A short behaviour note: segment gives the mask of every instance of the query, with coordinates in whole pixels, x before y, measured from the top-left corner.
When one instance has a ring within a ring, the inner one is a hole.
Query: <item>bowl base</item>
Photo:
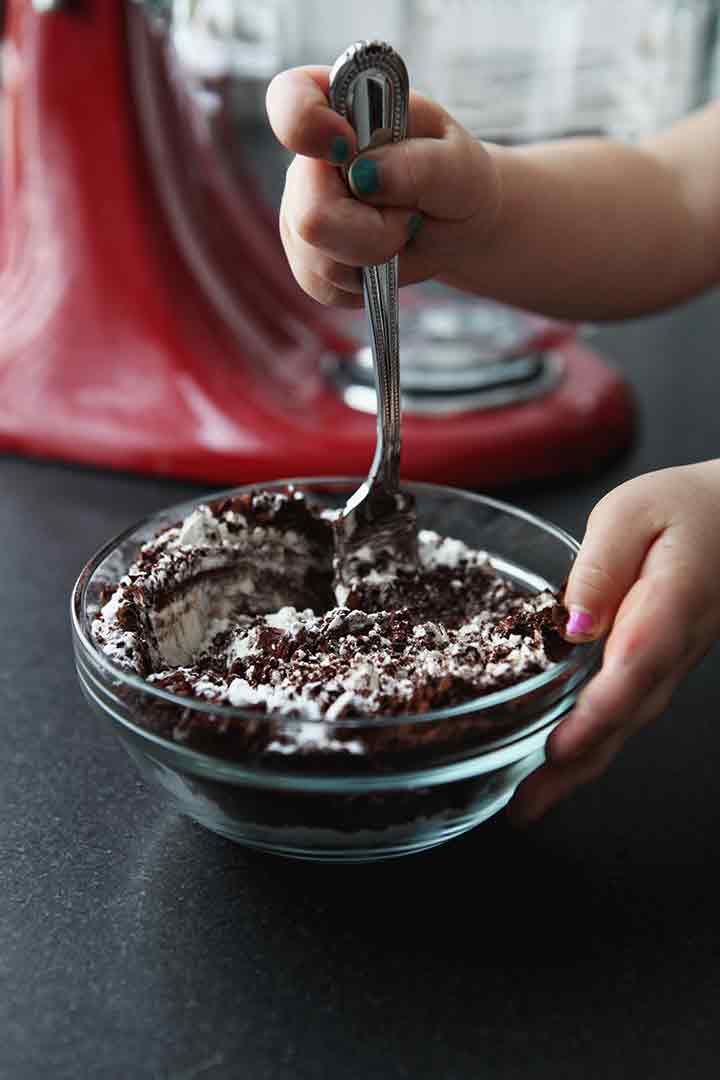
[[[213,832],[244,847],[278,857],[314,863],[364,863],[384,861],[424,852],[441,845],[471,830],[499,812],[508,804],[514,792],[505,790],[496,800],[483,806],[480,812],[433,829],[426,834],[393,843],[386,837],[384,841],[373,846],[323,846],[304,847],[299,843],[275,843],[270,840],[252,839],[243,835],[240,829],[236,830],[191,814],[185,814],[192,820]]]

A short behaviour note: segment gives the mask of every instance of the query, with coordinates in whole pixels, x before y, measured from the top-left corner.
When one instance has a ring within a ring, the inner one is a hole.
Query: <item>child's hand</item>
[[[720,206],[717,177],[720,167],[720,108],[717,103],[664,133],[636,145],[623,145],[604,139],[569,139],[512,148],[479,143],[436,104],[411,92],[408,139],[358,156],[356,140],[350,125],[330,108],[327,98],[329,68],[298,68],[278,75],[269,86],[266,109],[278,139],[297,155],[288,170],[280,217],[281,237],[298,284],[322,303],[355,307],[361,304],[360,266],[382,263],[399,252],[401,285],[433,278],[479,295],[560,318],[597,321],[646,312],[681,300],[720,280]],[[350,165],[350,181],[357,198],[351,196],[336,165]]]
[[[662,714],[681,680],[720,636],[720,461],[660,471],[631,480],[604,497],[591,513],[582,547],[573,568],[565,596],[570,612],[567,635],[583,641],[609,631],[602,669],[584,690],[574,710],[558,726],[547,743],[548,762],[521,784],[508,810],[511,819],[521,824],[534,820],[578,786],[603,774],[628,737]]]
[[[268,117],[279,140],[297,155],[288,169],[280,216],[280,232],[289,262],[298,283],[320,303],[354,307],[361,305],[362,287],[358,267],[383,263],[400,251],[400,283],[407,284],[452,271],[482,243],[496,220],[500,201],[497,171],[488,152],[435,103],[411,93],[407,140],[357,156],[357,145],[352,127],[329,107],[327,97],[329,68],[299,68],[279,74],[268,87],[267,102]],[[348,177],[358,199],[351,195],[337,166],[352,163]]]

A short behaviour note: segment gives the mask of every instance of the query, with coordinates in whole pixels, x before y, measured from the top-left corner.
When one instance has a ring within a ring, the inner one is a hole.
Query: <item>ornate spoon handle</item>
[[[338,58],[330,74],[330,100],[332,107],[349,121],[356,133],[359,151],[403,139],[406,135],[409,99],[409,82],[406,67],[401,57],[388,44],[372,41],[355,43]],[[398,256],[384,264],[362,268],[365,304],[370,326],[377,399],[377,439],[375,455],[368,476],[369,487],[382,486],[385,493],[394,494],[399,490],[401,435],[401,409],[399,367],[398,297]]]

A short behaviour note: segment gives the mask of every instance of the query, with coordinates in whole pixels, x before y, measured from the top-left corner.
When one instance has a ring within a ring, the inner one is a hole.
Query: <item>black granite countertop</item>
[[[429,854],[383,864],[339,868],[291,863],[246,852],[177,816],[147,791],[113,733],[99,727],[80,696],[71,657],[66,598],[81,564],[102,541],[144,514],[196,491],[188,485],[4,458],[0,463],[0,621],[3,643],[0,682],[0,1079],[172,1080],[353,1080],[519,1078],[709,1078],[717,1075],[720,1040],[720,881],[717,873],[720,815],[720,667],[715,653],[689,678],[662,721],[631,743],[609,774],[526,832],[513,832],[499,819]],[[593,477],[505,495],[577,533],[599,495],[639,471],[720,455],[720,296],[710,296],[675,313],[600,331],[594,341],[616,357],[638,390],[644,419],[634,451]]]

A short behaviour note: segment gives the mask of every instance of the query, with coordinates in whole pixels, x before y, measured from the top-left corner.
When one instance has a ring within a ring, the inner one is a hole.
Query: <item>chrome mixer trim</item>
[[[401,368],[401,397],[403,413],[408,416],[441,417],[459,413],[478,412],[525,403],[542,397],[552,392],[562,382],[565,372],[565,360],[559,351],[552,350],[534,355],[537,373],[526,378],[477,389],[452,392],[423,392],[403,390]],[[376,414],[376,397],[374,387],[353,377],[354,371],[352,360],[345,356],[327,353],[323,360],[323,368],[326,376],[347,406],[357,411],[371,414]]]

